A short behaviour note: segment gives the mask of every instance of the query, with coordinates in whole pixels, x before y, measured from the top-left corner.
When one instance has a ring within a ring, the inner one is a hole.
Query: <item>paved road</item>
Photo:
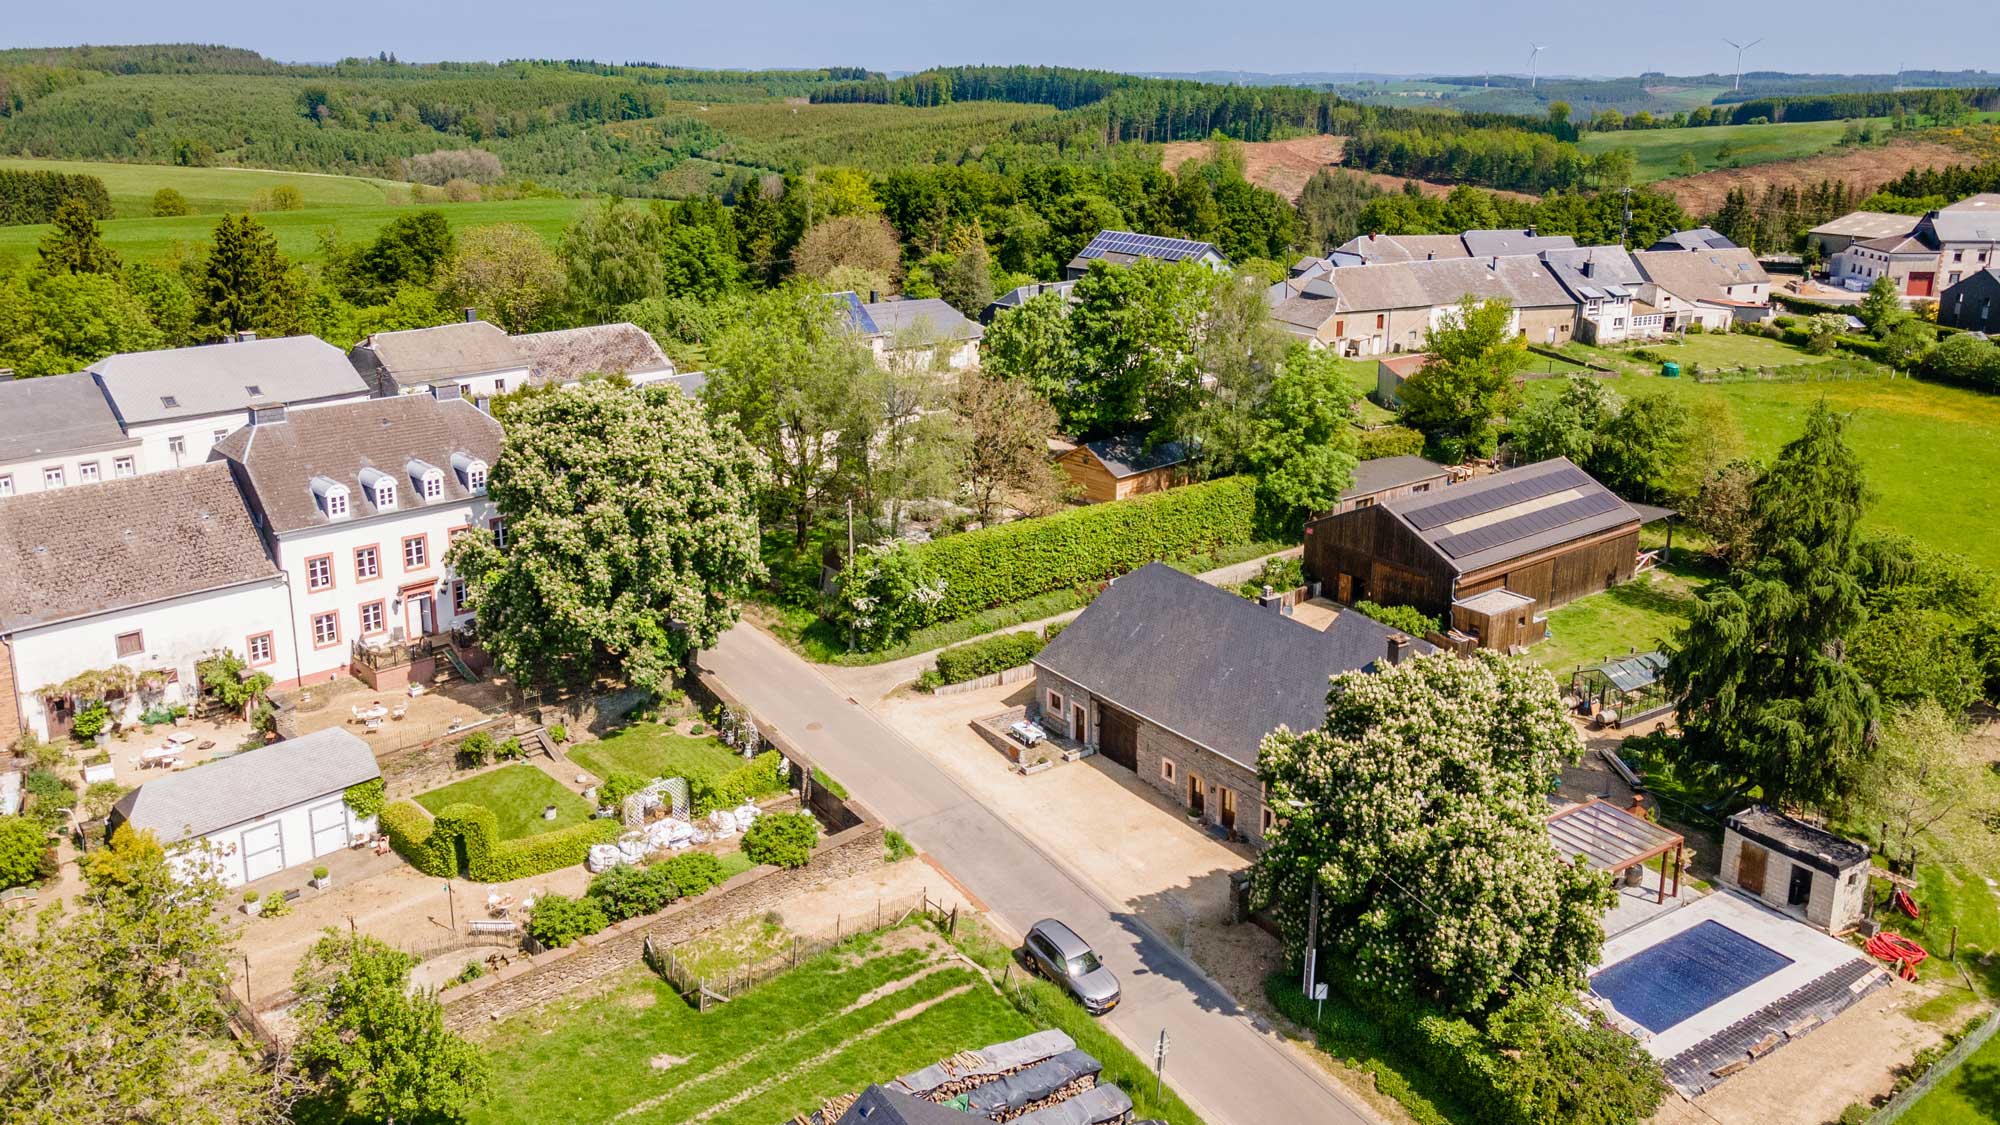
[[[795,741],[886,821],[900,828],[1015,933],[1047,915],[1063,918],[1091,942],[1122,980],[1124,1000],[1106,1021],[1141,1057],[1149,1060],[1163,1026],[1172,1040],[1166,1071],[1173,1085],[1207,1121],[1219,1125],[1277,1125],[1281,1123],[1370,1123],[1376,1118],[1325,1075],[1258,1029],[1227,994],[1125,910],[1100,898],[1021,834],[988,811],[914,746],[864,708],[838,693],[816,668],[761,631],[740,624],[699,660],[756,714]]]

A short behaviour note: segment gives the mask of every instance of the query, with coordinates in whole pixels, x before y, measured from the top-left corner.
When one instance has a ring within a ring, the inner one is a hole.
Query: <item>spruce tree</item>
[[[1846,656],[1846,640],[1865,620],[1857,529],[1867,498],[1859,460],[1843,439],[1844,422],[1821,401],[1808,413],[1803,434],[1787,446],[1752,490],[1753,536],[1749,562],[1698,594],[1691,619],[1669,645],[1668,685],[1679,698],[1678,715],[1687,762],[1739,794],[1757,786],[1767,802],[1826,808],[1838,802],[1871,753],[1878,698]]]
[[[44,270],[50,273],[84,274],[89,273],[116,274],[121,266],[117,254],[102,242],[95,217],[82,200],[70,196],[60,203],[53,221],[53,228],[38,246]]]
[[[216,226],[204,266],[200,297],[204,309],[203,323],[212,333],[223,334],[262,328],[282,312],[286,290],[285,266],[272,233],[247,214],[224,216]]]

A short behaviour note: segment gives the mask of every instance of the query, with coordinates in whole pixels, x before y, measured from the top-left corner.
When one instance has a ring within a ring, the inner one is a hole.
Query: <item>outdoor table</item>
[[[143,768],[170,762],[176,758],[181,751],[180,746],[170,744],[143,750],[140,756],[140,763]]]
[[[378,722],[386,717],[389,713],[388,709],[379,703],[369,707],[361,709],[355,713],[357,718],[364,722]]]
[[[196,736],[192,733],[176,732],[166,736],[166,742],[177,751],[184,748],[195,741]]]

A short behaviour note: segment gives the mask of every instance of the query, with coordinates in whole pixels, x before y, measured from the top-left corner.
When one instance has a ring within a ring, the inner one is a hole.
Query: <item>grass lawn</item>
[[[1528,650],[1531,657],[1562,679],[1578,667],[1637,650],[1649,651],[1686,621],[1692,590],[1703,578],[1690,570],[1657,568],[1627,582],[1548,612],[1549,637]]]
[[[1684,174],[1679,159],[1682,152],[1694,153],[1698,172],[1733,165],[1751,165],[1817,154],[1837,146],[1847,127],[1845,120],[1622,131],[1585,134],[1578,146],[1587,156],[1621,148],[1633,150],[1637,158],[1636,182],[1647,183]],[[1887,119],[1873,119],[1879,133],[1886,133]],[[1726,159],[1717,154],[1725,143],[1733,150]]]
[[[589,804],[533,765],[513,764],[432,790],[417,797],[417,802],[435,815],[454,803],[481,804],[496,813],[498,838],[504,840],[523,838],[576,824],[588,819],[592,812]],[[544,820],[541,813],[547,805],[557,806],[556,819]]]
[[[1340,358],[1335,361],[1344,380],[1357,397],[1359,408],[1358,422],[1365,426],[1395,421],[1394,413],[1380,406],[1370,397],[1377,388],[1377,361],[1372,358]]]
[[[92,175],[104,181],[119,218],[151,217],[153,196],[160,188],[172,188],[181,194],[196,213],[218,213],[246,208],[255,195],[286,183],[299,189],[307,209],[356,206],[378,206],[390,203],[392,190],[407,198],[411,185],[389,180],[326,174],[222,167],[200,168],[124,163],[10,158],[0,158],[0,168]]]
[[[412,212],[412,205],[374,205],[319,208],[287,212],[260,212],[255,218],[273,232],[283,253],[295,259],[310,259],[317,255],[320,230],[335,227],[348,240],[370,239],[394,217]],[[103,241],[127,260],[148,260],[168,255],[177,244],[207,244],[218,216],[201,214],[168,218],[126,218],[99,223]],[[510,201],[425,205],[441,210],[454,228],[507,222],[523,224],[554,243],[586,201],[570,199],[531,199]],[[31,257],[50,227],[45,224],[0,227],[0,263]]]
[[[569,750],[569,757],[602,779],[608,779],[612,772],[621,771],[648,778],[669,777],[718,777],[742,764],[742,759],[712,736],[693,737],[675,733],[670,727],[655,723],[634,723],[599,741],[580,744]]]
[[[1971,1125],[1975,1123],[2000,1121],[2000,1034],[1979,1048],[1937,1086],[1898,1119],[1905,1125]]]

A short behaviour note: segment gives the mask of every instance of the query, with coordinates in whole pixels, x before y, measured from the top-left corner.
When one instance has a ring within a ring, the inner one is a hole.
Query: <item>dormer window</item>
[[[406,464],[406,470],[417,493],[427,503],[438,501],[444,497],[443,487],[444,475],[440,469],[426,462],[414,459]]]
[[[484,461],[463,452],[455,452],[452,457],[452,465],[460,480],[463,487],[469,492],[476,494],[485,492],[488,467]]]
[[[391,511],[397,507],[397,485],[394,477],[373,468],[365,468],[360,475],[361,482],[368,495],[370,501],[377,511]]]
[[[176,396],[161,396],[161,404],[163,408],[170,409],[178,408],[179,404]]]
[[[346,485],[327,477],[314,477],[311,487],[322,513],[329,519],[343,519],[350,515],[350,491]]]

